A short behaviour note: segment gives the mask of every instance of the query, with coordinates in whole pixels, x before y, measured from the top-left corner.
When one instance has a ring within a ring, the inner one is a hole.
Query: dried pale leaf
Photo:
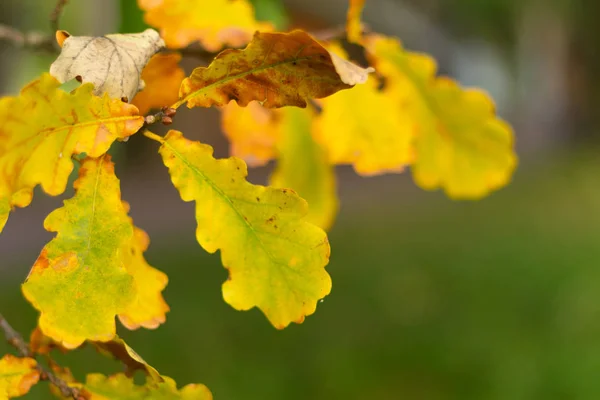
[[[39,372],[36,368],[37,362],[32,358],[25,357],[25,358],[16,357],[7,353],[0,360],[0,400],[22,396],[29,392],[30,388],[38,382],[39,378]]]
[[[181,59],[181,55],[177,53],[172,53],[164,54],[160,53],[154,55],[150,60],[144,69],[141,76],[145,84],[144,89],[137,94],[131,103],[138,107],[140,114],[145,115],[153,108],[158,109],[172,104],[178,100],[178,94],[181,83],[185,77],[185,73],[179,65]]]
[[[349,0],[349,8],[347,14],[347,21],[346,26],[347,38],[350,43],[360,43],[362,40],[362,29],[360,17],[365,4],[365,0]]]
[[[223,46],[240,47],[248,43],[255,31],[272,31],[272,24],[256,22],[252,5],[246,0],[138,0],[139,7],[146,11],[144,18],[147,23],[160,29],[161,34],[169,48],[182,48],[198,40],[205,49],[214,52],[220,50]]]
[[[514,135],[511,127],[495,115],[494,106],[490,97],[481,90],[463,89],[455,82],[445,77],[435,77],[436,65],[431,57],[405,51],[397,39],[374,35],[366,40],[368,54],[386,80],[386,88],[390,101],[397,105],[397,110],[408,117],[416,132],[414,145],[416,154],[411,169],[416,183],[425,189],[443,188],[450,197],[458,199],[478,199],[507,184],[518,161],[514,151]]]
[[[243,159],[250,167],[263,165],[275,157],[275,147],[278,131],[273,111],[265,108],[255,101],[251,102],[245,107],[241,107],[234,101],[232,101],[222,109],[222,129],[224,133],[228,138],[230,143],[230,154]]]
[[[247,310],[256,306],[261,309],[276,328],[283,328],[292,322],[302,322],[306,316],[315,312],[318,301],[330,292],[331,280],[324,268],[329,259],[330,248],[325,232],[305,220],[308,209],[308,203],[291,190],[253,185],[246,181],[247,168],[243,161],[234,157],[218,160],[212,157],[212,147],[185,139],[180,132],[170,131],[164,139],[154,135],[148,135],[162,143],[160,150],[164,163],[169,169],[172,181],[184,201],[195,201],[197,223],[196,237],[201,246],[210,253],[220,250],[223,265],[229,270],[229,278],[223,285],[224,300],[238,310]]]
[[[81,85],[71,95],[59,89],[60,83],[48,73],[26,86],[18,97],[5,97],[0,99],[0,230],[6,219],[11,206],[25,207],[31,203],[34,187],[39,184],[47,194],[55,196],[64,192],[68,178],[73,169],[72,155],[84,153],[92,157],[98,157],[107,151],[114,141],[126,138],[134,133],[143,125],[144,119],[139,115],[136,107],[104,96],[99,98],[92,94],[92,84]]]
[[[62,49],[60,55],[50,68],[50,74],[63,83],[80,76],[82,82],[91,82],[94,86],[94,94],[99,95],[106,93],[112,98],[120,99],[125,98],[131,100],[144,85],[141,75],[143,69],[153,55],[165,45],[156,30],[148,29],[142,33],[132,34],[115,34],[97,37],[81,36],[70,36],[63,41]]]
[[[32,305],[40,311],[39,326],[43,333],[67,348],[76,348],[86,340],[109,341],[115,336],[115,316],[126,310],[135,298],[134,278],[126,271],[124,253],[132,243],[134,230],[125,205],[121,201],[119,182],[114,173],[114,166],[107,155],[97,159],[87,158],[81,166],[79,176],[74,185],[76,190],[75,197],[64,201],[64,206],[53,211],[44,222],[45,229],[58,234],[45,246],[22,287],[23,294]]]
[[[208,67],[196,68],[190,77],[183,81],[180,91],[180,101],[173,106],[176,107],[187,102],[188,107],[197,107],[223,106],[235,99],[240,106],[245,106],[251,101],[256,100],[269,109],[287,106],[306,107],[307,100],[313,98],[323,98],[343,89],[347,89],[358,83],[365,81],[371,69],[363,69],[332,55],[320,44],[304,31],[298,30],[289,33],[269,33],[257,32],[249,45],[243,50],[226,50],[220,53]]]

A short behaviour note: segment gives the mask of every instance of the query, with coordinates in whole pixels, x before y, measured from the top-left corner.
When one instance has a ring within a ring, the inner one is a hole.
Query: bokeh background
[[[220,286],[227,276],[217,255],[207,255],[194,240],[193,204],[181,202],[157,156],[155,144],[137,137],[114,148],[124,199],[130,202],[133,220],[150,234],[152,243],[146,255],[151,264],[168,273],[171,281],[164,294],[172,309],[165,324],[156,330],[118,331],[130,345],[163,374],[175,378],[179,384],[204,382],[218,399],[414,399],[600,399],[600,150],[598,143],[600,96],[600,2],[586,0],[367,0],[364,20],[373,30],[400,37],[409,49],[428,52],[438,58],[442,72],[460,80],[465,86],[481,86],[494,96],[501,116],[514,124],[520,163],[511,185],[478,202],[451,202],[443,193],[422,191],[413,184],[409,173],[360,179],[348,168],[338,168],[341,211],[330,236],[332,256],[328,269],[334,280],[333,292],[304,323],[277,332],[259,311],[237,312],[222,301]],[[19,287],[44,244],[53,236],[42,228],[43,218],[63,200],[36,193],[32,206],[13,213],[0,239],[0,311],[19,331],[27,333],[35,326],[36,312],[23,299]],[[60,27],[80,36],[143,30],[144,26],[134,0],[71,0]],[[341,26],[345,17],[347,0],[254,0],[260,16],[281,24],[318,29]],[[0,46],[0,94],[12,94],[49,67],[53,57],[15,48],[3,42]],[[54,0],[3,0],[0,4],[0,23],[50,33],[48,19]],[[181,111],[175,123],[188,136],[215,145],[217,155],[227,156],[228,146],[220,131],[217,110]],[[87,372],[115,373],[121,365],[85,348],[56,358],[82,379]],[[251,171],[251,182],[264,183],[272,166]],[[43,399],[50,397],[43,382],[24,398]],[[13,350],[0,342],[0,355]],[[186,60],[187,69],[199,64],[196,60]]]

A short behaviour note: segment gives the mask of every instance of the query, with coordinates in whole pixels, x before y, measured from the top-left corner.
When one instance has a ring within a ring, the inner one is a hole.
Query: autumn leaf
[[[169,311],[169,307],[164,300],[161,293],[168,283],[168,278],[166,274],[150,266],[146,261],[143,255],[149,244],[149,239],[147,234],[142,230],[138,228],[134,228],[134,234],[129,250],[125,255],[125,265],[128,273],[134,277],[134,284],[136,288],[136,297],[123,312],[119,313],[118,317],[122,324],[129,329],[133,330],[142,327],[153,329],[164,323],[166,318],[165,314]]]
[[[114,167],[108,155],[98,159],[87,158],[80,169],[79,177],[75,183],[76,193],[74,197],[65,201],[63,207],[52,212],[44,222],[44,227],[49,231],[57,232],[57,236],[45,246],[22,287],[23,294],[32,305],[40,311],[39,326],[43,333],[68,348],[75,348],[86,340],[107,341],[115,337],[115,316],[125,311],[135,298],[135,281],[125,268],[123,254],[130,249],[134,233],[127,211],[121,200],[119,182],[114,173]]]
[[[330,53],[309,35],[305,32],[297,30],[290,33],[256,33],[251,43],[243,50],[232,49],[221,52],[208,67],[200,67],[195,69],[190,77],[183,81],[180,91],[180,100],[172,107],[176,108],[185,102],[189,108],[196,107],[224,106],[234,99],[241,106],[245,106],[252,100],[258,101],[266,108],[276,108],[286,106],[306,107],[309,98],[323,98],[343,89],[347,89],[358,83],[364,83],[372,69],[363,69]]]
[[[68,350],[55,341],[43,334],[43,333],[37,325],[30,335],[29,345],[30,349],[33,354],[41,354],[45,355],[50,353],[51,350],[56,349],[64,353],[68,351]]]
[[[148,381],[144,386],[136,385],[132,379],[123,374],[117,374],[109,377],[99,374],[87,374],[86,383],[82,386],[89,395],[89,400],[104,400],[108,399],[139,400],[143,399],[162,400],[212,400],[212,395],[206,386],[199,384],[190,384],[178,390],[174,381],[170,377],[165,377],[163,382]]]
[[[418,185],[425,189],[443,188],[452,199],[477,199],[507,184],[517,163],[514,147],[513,131],[510,126],[495,115],[494,106],[490,97],[481,90],[460,88],[456,82],[444,77],[435,77],[436,67],[434,60],[428,56],[405,51],[398,40],[373,34],[367,41],[368,54],[380,73],[385,76],[390,102],[395,102],[397,109],[409,118],[415,133],[415,147],[416,157],[411,167],[414,179]]]
[[[156,369],[151,366],[121,338],[116,337],[112,340],[107,342],[91,342],[100,352],[106,353],[123,363],[127,369],[125,374],[129,377],[132,377],[135,371],[141,370],[154,381],[160,382],[164,381]]]
[[[267,23],[256,22],[254,14],[254,9],[247,0],[138,0],[139,7],[146,12],[144,18],[147,23],[160,29],[161,35],[169,48],[184,48],[197,40],[207,51],[216,52],[225,46],[239,47],[244,45],[250,41],[255,31],[272,31],[272,26]]]
[[[308,210],[308,204],[290,189],[278,189],[249,184],[246,180],[247,168],[243,161],[235,157],[217,160],[212,157],[213,150],[210,146],[185,139],[180,132],[170,131],[164,139],[153,134],[145,133],[150,137],[162,143],[160,150],[164,163],[168,167],[173,183],[184,201],[196,201],[197,239],[201,246],[210,253],[221,250],[222,263],[229,271],[229,278],[223,285],[224,300],[238,310],[247,310],[255,306],[262,310],[275,327],[284,328],[291,322],[302,322],[305,316],[312,314],[316,309],[317,301],[330,293],[331,280],[324,268],[328,262],[330,249],[326,234],[319,228],[304,220]]]
[[[132,103],[138,107],[140,114],[145,115],[152,109],[159,109],[174,103],[178,100],[178,93],[182,80],[186,77],[183,69],[178,65],[181,59],[181,55],[177,53],[171,53],[165,54],[159,53],[152,57],[142,72],[141,76],[145,84],[145,88],[134,97]]]
[[[36,368],[37,362],[32,358],[21,358],[6,354],[0,360],[0,400],[22,396],[29,392],[30,388],[38,382],[39,378],[39,373]]]
[[[0,99],[0,228],[6,220],[8,208],[13,206],[24,207],[30,204],[35,186],[39,184],[47,194],[55,196],[64,192],[68,178],[73,169],[72,155],[84,153],[92,157],[97,157],[106,152],[115,140],[125,138],[136,132],[144,123],[143,117],[139,116],[136,107],[108,97],[97,97],[92,94],[92,84],[81,85],[71,95],[59,89],[60,83],[47,73],[24,88],[19,97],[7,97]]]
[[[235,101],[231,101],[229,104],[222,108],[222,115],[221,124],[222,130],[229,140],[230,146],[230,154],[243,159],[246,163],[250,167],[263,165],[275,157],[275,145],[278,138],[278,131],[276,128],[274,115],[271,110],[265,108],[255,101],[251,102],[245,107],[240,107]]]
[[[278,156],[277,166],[270,180],[270,184],[275,187],[290,188],[294,190],[308,202],[309,210],[306,220],[324,229],[330,229],[338,209],[338,203],[336,192],[335,171],[328,161],[325,152],[313,139],[311,129],[314,112],[311,108],[304,109],[294,108],[284,108],[277,111],[280,116],[278,120],[278,127],[280,139],[277,146]]]
[[[115,34],[97,37],[79,36],[69,36],[63,41],[60,55],[50,67],[50,74],[63,83],[77,77],[83,82],[91,82],[94,86],[94,94],[99,96],[106,93],[112,98],[131,100],[144,86],[144,82],[141,77],[142,70],[152,56],[165,45],[155,30],[148,29],[142,33],[132,34]]]
[[[350,43],[360,43],[362,40],[362,30],[360,18],[363,9],[365,4],[365,0],[349,0],[349,8],[347,14],[347,21],[346,26],[347,38]]]
[[[342,91],[319,101],[322,108],[321,114],[314,120],[314,138],[325,150],[329,162],[336,164],[352,164],[356,172],[362,175],[373,175],[388,172],[399,172],[413,160],[413,128],[406,114],[402,112],[400,105],[392,100],[388,92],[379,90],[376,78],[371,76],[366,83],[347,91]],[[346,57],[342,48],[331,43],[328,48],[342,57]]]

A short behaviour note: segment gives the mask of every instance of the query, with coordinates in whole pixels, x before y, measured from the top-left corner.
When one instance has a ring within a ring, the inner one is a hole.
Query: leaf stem
[[[162,137],[151,132],[147,130],[145,130],[143,134],[150,139],[158,142],[162,144],[162,143],[166,142],[165,141]]]
[[[2,330],[6,339],[9,344],[16,348],[20,355],[24,357],[35,358],[27,343],[23,338],[5,319],[1,313],[0,316],[0,330]],[[36,369],[39,371],[41,380],[47,380],[59,389],[64,397],[69,397],[75,400],[80,400],[84,399],[79,390],[79,389],[71,387],[64,381],[58,377],[37,362]]]

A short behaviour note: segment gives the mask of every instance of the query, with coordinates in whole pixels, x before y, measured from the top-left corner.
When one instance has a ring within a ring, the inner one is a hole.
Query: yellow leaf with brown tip
[[[26,357],[22,358],[7,354],[0,359],[0,400],[22,396],[29,392],[30,388],[38,382],[40,375],[38,370],[36,369],[37,363],[35,359]]]

